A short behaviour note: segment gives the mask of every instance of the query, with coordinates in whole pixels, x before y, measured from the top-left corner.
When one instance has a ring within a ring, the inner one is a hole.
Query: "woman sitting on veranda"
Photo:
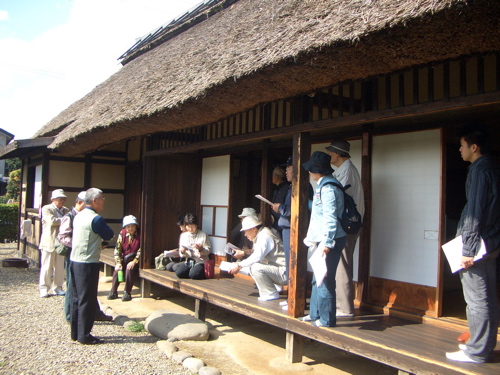
[[[191,213],[187,213],[184,219],[184,223],[187,231],[180,235],[179,244],[179,252],[181,257],[185,258],[185,262],[178,267],[175,271],[176,275],[180,278],[205,279],[204,262],[208,260],[211,244],[207,234],[198,229],[198,220],[196,215]]]

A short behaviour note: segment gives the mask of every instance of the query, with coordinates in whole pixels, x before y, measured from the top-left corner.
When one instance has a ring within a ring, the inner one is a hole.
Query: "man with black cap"
[[[278,203],[283,204],[285,200],[290,184],[287,181],[285,177],[285,170],[280,166],[278,166],[273,169],[272,176],[272,182],[275,187],[273,194],[271,199],[273,203]],[[270,210],[274,220],[272,225],[278,232],[281,237],[282,229],[278,223],[280,215],[274,211]]]
[[[359,173],[357,169],[350,160],[350,146],[349,142],[340,139],[338,140],[333,140],[330,145],[326,148],[331,159],[330,163],[336,167],[333,176],[345,187],[351,185],[346,191],[353,199],[362,218],[364,211],[364,197],[363,190]],[[353,255],[359,234],[347,234],[345,248],[343,249],[336,276],[337,317],[352,317],[354,314],[354,297],[353,274]]]
[[[298,319],[305,322],[309,322],[318,327],[334,327],[336,323],[336,310],[335,275],[341,254],[344,247],[346,234],[341,225],[339,218],[342,214],[344,209],[344,203],[343,192],[331,183],[339,183],[332,175],[333,169],[331,168],[329,155],[323,152],[317,151],[311,155],[311,159],[303,165],[317,185],[313,200],[310,223],[304,243],[309,246],[308,255],[309,262],[313,269],[312,292],[310,303],[310,314]]]
[[[285,173],[286,179],[289,183],[287,193],[283,202],[273,203],[272,208],[275,213],[279,214],[278,225],[282,231],[282,238],[284,246],[285,258],[286,274],[288,278],[289,260],[290,256],[290,227],[291,205],[291,186],[293,167],[293,159],[291,155],[285,164],[281,165],[287,169]]]

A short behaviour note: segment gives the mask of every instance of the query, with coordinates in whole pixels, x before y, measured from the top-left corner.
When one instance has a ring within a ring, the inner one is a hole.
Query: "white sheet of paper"
[[[323,254],[322,250],[317,247],[314,251],[308,253],[308,262],[311,267],[314,274],[317,287],[321,286],[324,279],[327,273],[326,258]]]
[[[231,262],[223,261],[222,261],[219,266],[219,269],[222,271],[228,272],[233,268],[235,264]]]
[[[273,203],[267,199],[262,196],[258,194],[256,195],[255,196],[255,197],[270,205],[274,204]]]
[[[177,250],[168,250],[164,251],[164,257],[179,257],[180,255],[179,256],[179,251]]]
[[[445,254],[450,266],[452,273],[454,273],[463,268],[461,266],[463,244],[462,241],[462,236],[459,236],[454,239],[441,246]],[[481,245],[478,254],[474,257],[474,261],[480,260],[486,253],[486,248],[483,240],[481,240]]]
[[[219,266],[219,269],[222,271],[229,272],[235,266],[236,262],[232,262],[222,261]],[[239,274],[250,275],[250,271],[249,267],[244,267],[239,270]]]

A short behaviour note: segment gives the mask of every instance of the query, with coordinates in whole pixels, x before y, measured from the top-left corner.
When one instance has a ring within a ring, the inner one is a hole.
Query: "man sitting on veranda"
[[[243,219],[241,232],[242,230],[246,237],[253,242],[253,253],[247,258],[236,264],[229,272],[236,275],[243,267],[250,267],[250,273],[254,280],[259,291],[259,301],[267,301],[274,300],[279,298],[279,292],[276,286],[281,286],[286,285],[287,281],[283,243],[279,237],[272,233],[270,229],[262,225],[262,223],[257,216],[248,216]]]

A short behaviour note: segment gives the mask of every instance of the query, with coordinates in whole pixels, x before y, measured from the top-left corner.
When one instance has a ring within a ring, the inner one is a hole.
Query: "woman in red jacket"
[[[125,286],[123,294],[122,301],[128,301],[132,300],[131,291],[135,281],[139,274],[140,244],[140,236],[138,222],[136,217],[132,215],[128,215],[123,218],[123,228],[118,237],[114,253],[116,264],[113,276],[111,291],[108,296],[108,300],[113,300],[118,298],[117,290],[124,274]]]

